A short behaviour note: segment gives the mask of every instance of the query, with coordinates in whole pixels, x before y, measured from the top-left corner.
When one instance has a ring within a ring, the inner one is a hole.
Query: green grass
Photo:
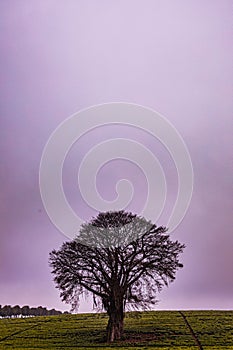
[[[66,315],[43,317],[36,317],[24,319],[0,319],[0,349],[19,350],[52,349],[57,350],[70,349],[84,349],[88,350],[99,349],[134,349],[189,350],[194,350],[198,348],[187,326],[178,311],[153,311],[149,312],[141,312],[127,313],[125,320],[125,332],[123,341],[115,343],[111,346],[103,342],[108,317],[104,314],[88,314]],[[226,350],[233,349],[233,311],[183,311],[192,328],[202,345],[204,350]]]

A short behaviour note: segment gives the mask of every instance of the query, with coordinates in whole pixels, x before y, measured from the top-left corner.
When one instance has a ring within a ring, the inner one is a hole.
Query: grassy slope
[[[174,349],[193,350],[198,349],[192,337],[179,312],[175,311],[152,311],[154,312],[134,313],[130,313],[126,315],[125,324],[125,341],[109,346],[102,342],[107,322],[107,317],[103,314],[89,314],[67,315],[44,317],[38,317],[23,319],[0,319],[0,349],[25,349],[29,350],[42,349],[54,349],[58,350],[69,349],[120,349],[157,349],[170,350]],[[233,349],[233,311],[185,311],[184,313],[205,350],[215,350],[219,349],[224,350]]]

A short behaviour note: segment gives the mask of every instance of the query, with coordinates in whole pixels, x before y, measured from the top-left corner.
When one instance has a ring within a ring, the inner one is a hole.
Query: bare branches
[[[120,303],[134,308],[150,306],[156,302],[156,295],[163,286],[174,280],[177,269],[183,266],[179,262],[179,254],[184,250],[184,245],[171,241],[165,227],[158,227],[145,219],[124,211],[101,213],[89,223],[83,224],[76,239],[70,242],[64,243],[60,250],[50,252],[50,263],[55,282],[60,291],[63,300],[76,305],[80,295],[86,291],[94,295],[94,306],[99,307],[101,302],[103,308],[108,311]]]

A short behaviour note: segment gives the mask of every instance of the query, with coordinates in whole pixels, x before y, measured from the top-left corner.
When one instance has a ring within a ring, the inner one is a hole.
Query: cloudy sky
[[[124,101],[143,105],[158,111],[170,121],[183,137],[191,155],[194,173],[194,187],[192,201],[184,220],[171,235],[187,245],[182,258],[185,267],[177,274],[177,280],[159,295],[158,309],[233,309],[233,287],[232,176],[233,172],[232,153],[233,72],[232,67],[233,50],[232,39],[232,0],[175,0],[121,0],[117,1],[63,0],[32,1],[28,0],[2,0],[0,4],[1,73],[0,134],[1,156],[0,163],[1,209],[0,254],[0,304],[40,305],[65,310],[70,308],[60,301],[58,292],[54,287],[48,263],[48,255],[51,250],[59,247],[68,238],[56,229],[45,212],[40,196],[39,183],[39,167],[43,148],[54,129],[69,116],[84,108],[101,103]],[[129,126],[104,126],[84,135],[75,145],[65,160],[63,183],[65,192],[72,207],[84,221],[97,213],[82,200],[77,181],[78,168],[83,157],[95,144],[113,137],[129,138],[143,143],[158,157],[168,181],[167,212],[173,207],[177,187],[177,179],[174,165],[159,142],[144,132]],[[129,161],[113,160],[102,168],[96,181],[98,189],[104,198],[110,200],[115,198],[115,183],[122,178],[127,178],[135,187],[134,198],[128,208],[139,213],[146,196],[146,182],[142,171]],[[91,311],[91,303],[83,300],[79,311]]]

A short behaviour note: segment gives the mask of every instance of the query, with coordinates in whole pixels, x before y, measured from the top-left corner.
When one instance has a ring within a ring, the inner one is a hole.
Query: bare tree
[[[101,213],[89,223],[83,224],[76,239],[69,242],[64,243],[59,251],[53,250],[50,254],[50,263],[57,288],[61,291],[62,300],[71,304],[74,310],[78,305],[80,296],[84,293],[92,293],[95,307],[105,309],[109,317],[107,329],[107,341],[111,342],[122,337],[123,331],[124,312],[126,308],[147,308],[156,303],[156,296],[162,287],[175,279],[176,270],[183,266],[179,262],[178,257],[185,247],[177,241],[171,241],[165,227],[159,227],[143,218],[124,211]]]

